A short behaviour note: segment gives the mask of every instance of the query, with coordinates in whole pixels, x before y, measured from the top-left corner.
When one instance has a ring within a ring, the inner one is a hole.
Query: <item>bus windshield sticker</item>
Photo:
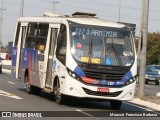
[[[106,60],[106,64],[108,65],[112,65],[112,59],[108,58]]]

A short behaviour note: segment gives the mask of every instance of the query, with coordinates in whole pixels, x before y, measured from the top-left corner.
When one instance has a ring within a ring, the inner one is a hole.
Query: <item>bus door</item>
[[[49,90],[52,86],[51,87],[52,83],[52,80],[54,77],[53,78],[54,74],[54,70],[51,68],[55,67],[52,65],[54,65],[53,60],[55,49],[56,42],[58,30],[60,26],[59,24],[53,24],[49,26],[51,27],[50,28],[49,33],[50,33],[48,39],[49,39],[48,46],[49,50],[48,48],[48,56],[45,63],[46,63],[45,65],[46,75],[45,84],[45,88],[49,88]]]
[[[21,79],[21,75],[23,74],[21,74],[22,70],[22,56],[23,52],[22,48],[24,47],[24,42],[26,38],[26,30],[28,23],[21,23],[20,31],[19,36],[17,49],[16,64],[16,79]]]

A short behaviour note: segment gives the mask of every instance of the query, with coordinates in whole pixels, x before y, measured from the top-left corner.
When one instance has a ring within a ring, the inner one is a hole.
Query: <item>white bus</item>
[[[94,14],[75,12],[72,17],[48,13],[41,17],[22,17],[18,19],[13,45],[12,66],[12,72],[16,79],[26,83],[26,90],[28,94],[35,92],[39,93],[43,90],[55,94],[55,101],[60,104],[64,102],[65,96],[71,96],[81,98],[87,98],[97,100],[109,100],[112,108],[118,109],[121,107],[122,101],[126,101],[131,100],[134,96],[136,82],[135,82],[137,71],[136,53],[133,36],[130,28],[122,24],[97,18]]]

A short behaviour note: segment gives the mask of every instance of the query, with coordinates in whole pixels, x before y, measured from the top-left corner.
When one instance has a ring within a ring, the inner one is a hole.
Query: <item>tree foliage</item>
[[[147,49],[147,65],[154,64],[160,64],[160,33],[148,33]]]

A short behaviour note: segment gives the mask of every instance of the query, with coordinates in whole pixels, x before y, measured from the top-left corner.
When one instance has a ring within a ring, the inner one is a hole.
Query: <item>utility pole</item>
[[[23,17],[24,5],[24,0],[21,0],[20,11],[20,17]]]
[[[139,70],[141,55],[140,57],[141,52],[142,38],[142,30],[143,16],[143,10],[144,12],[143,8],[144,10],[143,4],[144,6],[143,1],[144,0],[142,0],[141,7],[141,15],[140,28],[139,35],[138,48],[137,62],[137,65]]]
[[[3,24],[3,10],[7,10],[5,9],[3,9],[3,0],[1,0],[1,6],[0,11],[1,9],[0,22],[0,57],[1,55],[1,48],[2,42],[2,38]]]
[[[55,11],[55,4],[60,2],[55,2],[55,0],[52,1],[53,5],[53,14]]]
[[[142,29],[142,41],[143,39],[142,44],[142,46],[140,56],[141,54],[140,67],[139,81],[139,85],[138,96],[141,98],[145,97],[144,96],[144,91],[145,79],[145,75],[146,59],[147,43],[148,26],[148,22],[149,10],[149,0],[143,0],[142,5],[143,3],[143,14]]]
[[[121,12],[121,0],[119,0],[119,11],[118,22],[120,22]]]

